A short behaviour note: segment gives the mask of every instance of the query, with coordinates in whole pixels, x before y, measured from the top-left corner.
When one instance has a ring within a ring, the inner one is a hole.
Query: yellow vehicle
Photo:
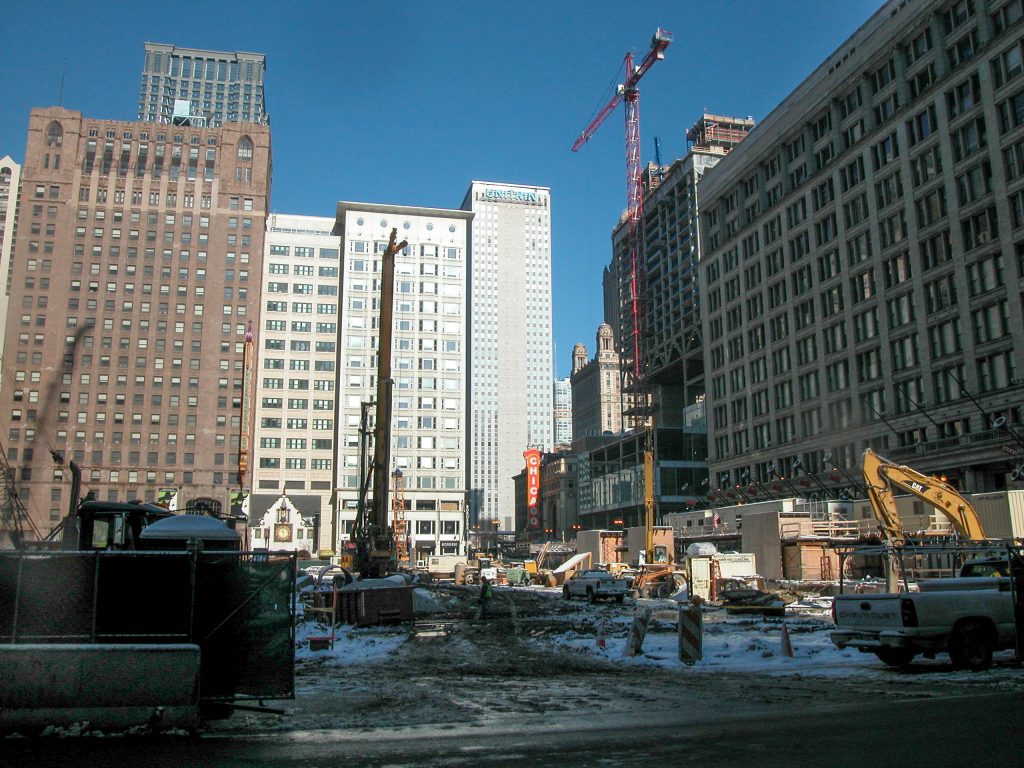
[[[972,505],[955,488],[939,478],[925,475],[909,467],[889,462],[869,448],[864,451],[862,469],[872,510],[878,521],[884,538],[893,543],[904,542],[907,537],[901,523],[895,502],[895,491],[901,491],[911,494],[939,511],[949,520],[960,537],[967,540],[985,540],[986,536],[980,521]]]
[[[896,506],[895,495],[897,491],[908,493],[936,509],[950,521],[955,531],[963,540],[984,541],[986,537],[979,518],[970,502],[953,487],[940,478],[923,474],[909,467],[890,462],[869,448],[863,454],[862,471],[872,512],[877,519],[884,541],[890,545],[901,545],[907,542],[908,536],[902,525]],[[890,558],[886,574],[887,588],[894,592],[899,584],[895,558]]]

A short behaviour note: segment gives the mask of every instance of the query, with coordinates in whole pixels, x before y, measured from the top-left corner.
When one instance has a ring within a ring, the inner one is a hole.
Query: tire
[[[568,587],[563,587],[562,594],[563,594],[563,598],[567,601],[571,599],[571,595],[569,590]]]
[[[675,591],[674,586],[674,581],[670,580],[659,585],[657,595],[660,598],[670,598]]]
[[[596,596],[592,587],[587,587],[586,594],[588,602],[592,603],[596,602]]]
[[[902,648],[879,648],[874,650],[875,655],[885,664],[894,667],[906,667],[910,665],[915,656],[911,650]]]
[[[949,655],[954,668],[975,671],[985,670],[991,666],[994,643],[992,628],[983,622],[975,620],[967,620],[954,627],[949,640]]]

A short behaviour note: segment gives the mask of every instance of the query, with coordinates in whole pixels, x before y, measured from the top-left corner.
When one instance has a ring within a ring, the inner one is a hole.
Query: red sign
[[[528,449],[523,454],[526,464],[527,474],[526,478],[527,496],[527,528],[532,529],[540,529],[539,509],[540,471],[541,452],[536,449]]]

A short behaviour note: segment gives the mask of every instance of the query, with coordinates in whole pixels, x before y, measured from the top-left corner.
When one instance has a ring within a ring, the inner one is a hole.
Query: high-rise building
[[[513,530],[515,515],[514,477],[524,466],[523,452],[531,446],[549,452],[552,442],[553,381],[552,334],[550,189],[543,187],[472,181],[461,208],[475,212],[469,268],[469,324],[472,347],[469,362],[469,388],[473,395],[470,413],[471,443],[468,447],[470,513],[472,522],[492,525],[496,520],[504,530]]]
[[[230,123],[219,129],[92,119],[60,107],[31,110],[19,202],[19,233],[10,272],[11,290],[18,296],[8,310],[0,416],[17,485],[34,523],[44,532],[68,512],[69,479],[55,468],[51,447],[83,468],[83,493],[91,490],[102,500],[154,499],[161,488],[184,489],[179,509],[194,497],[213,498],[226,512],[232,487],[237,489],[246,464],[245,448],[253,433],[252,410],[244,407],[246,331],[260,322],[258,280],[262,267],[271,160],[269,128],[251,123]]]
[[[1024,16],[1019,2],[946,0],[911,3],[889,0],[701,181],[702,245],[700,280],[708,389],[710,462],[718,486],[749,476],[764,483],[773,469],[790,478],[797,460],[813,473],[839,466],[855,472],[866,446],[927,473],[944,473],[964,491],[1004,489],[1020,461],[1024,277],[1024,70],[1021,44]]]
[[[572,442],[572,392],[570,376],[553,380],[554,419],[553,448],[555,452],[562,450],[569,450]]]
[[[754,125],[753,119],[703,114],[687,132],[689,148],[685,156],[665,168],[650,164],[644,174],[644,202],[642,228],[642,264],[636,279],[640,298],[636,307],[632,301],[633,275],[628,221],[623,217],[613,232],[613,258],[603,278],[609,313],[605,320],[612,326],[623,366],[633,366],[635,354],[638,350],[643,392],[634,392],[630,386],[633,376],[623,375],[626,412],[646,393],[652,396],[654,423],[659,426],[681,426],[685,408],[694,405],[704,390],[699,294],[697,290],[697,265],[699,260],[698,185],[702,177],[746,137]],[[633,311],[638,310],[640,337],[636,340]],[[622,424],[627,428],[635,424],[629,417]]]
[[[308,543],[313,552],[323,549],[337,551],[341,535],[333,509],[335,448],[338,435],[335,413],[337,402],[339,302],[342,264],[338,237],[332,234],[335,218],[277,214],[270,214],[267,223],[266,250],[262,280],[262,326],[254,333],[259,363],[254,379],[257,432],[253,447],[251,513],[261,515],[284,494],[297,507],[321,523],[315,528],[321,541]],[[273,549],[286,543],[256,539],[254,545]],[[255,526],[254,535],[276,534],[274,526],[261,531]]]
[[[10,280],[10,267],[17,227],[18,199],[20,183],[21,166],[12,160],[8,155],[0,159],[0,275],[7,276],[0,294],[0,360],[3,360],[3,345],[4,335],[3,330],[6,320],[12,287]],[[38,224],[29,230],[34,234],[43,232],[42,224]]]
[[[623,427],[620,369],[620,360],[611,326],[603,323],[598,329],[596,336],[597,349],[594,358],[588,361],[586,348],[581,342],[575,345],[573,351],[572,373],[570,377],[572,405],[572,433],[574,442],[589,437],[620,433]]]
[[[265,102],[264,83],[266,56],[258,53],[225,52],[177,47],[173,45],[147,42],[140,87],[138,117],[140,121],[169,123],[186,122],[217,127],[229,122],[244,122],[269,123]]]
[[[433,554],[464,554],[467,537],[466,483],[469,341],[467,336],[470,230],[474,214],[468,211],[347,202],[338,202],[334,234],[341,237],[342,267],[338,341],[335,446],[336,527],[339,539],[348,534],[355,519],[365,468],[360,429],[364,404],[375,402],[381,259],[393,228],[407,244],[397,255],[395,270],[392,369],[393,391],[389,474],[400,473],[409,552],[417,562]],[[372,432],[374,409],[369,408],[369,428]],[[373,456],[372,440],[364,456]],[[301,300],[316,303],[312,296]]]

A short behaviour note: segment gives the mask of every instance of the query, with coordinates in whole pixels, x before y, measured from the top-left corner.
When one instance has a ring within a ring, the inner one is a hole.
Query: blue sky
[[[663,162],[685,154],[685,132],[703,111],[762,119],[882,4],[880,0],[721,0],[711,2],[508,0],[504,2],[201,2],[141,3],[20,1],[3,7],[4,46],[0,46],[0,154],[23,160],[28,111],[33,107],[58,104],[64,66],[63,105],[97,118],[135,120],[145,40],[189,47],[263,52],[268,56],[266,99],[271,118],[274,159],[271,206],[275,212],[330,216],[338,200],[456,208],[472,179],[543,185],[552,189],[554,333],[557,375],[568,375],[573,344],[582,341],[593,354],[596,329],[602,318],[601,273],[610,256],[610,233],[625,205],[624,125],[621,105],[580,153],[569,152],[573,141],[607,99],[628,50],[642,59],[658,26],[673,32],[674,42],[640,85],[642,160],[654,160],[654,136],[661,139]]]

